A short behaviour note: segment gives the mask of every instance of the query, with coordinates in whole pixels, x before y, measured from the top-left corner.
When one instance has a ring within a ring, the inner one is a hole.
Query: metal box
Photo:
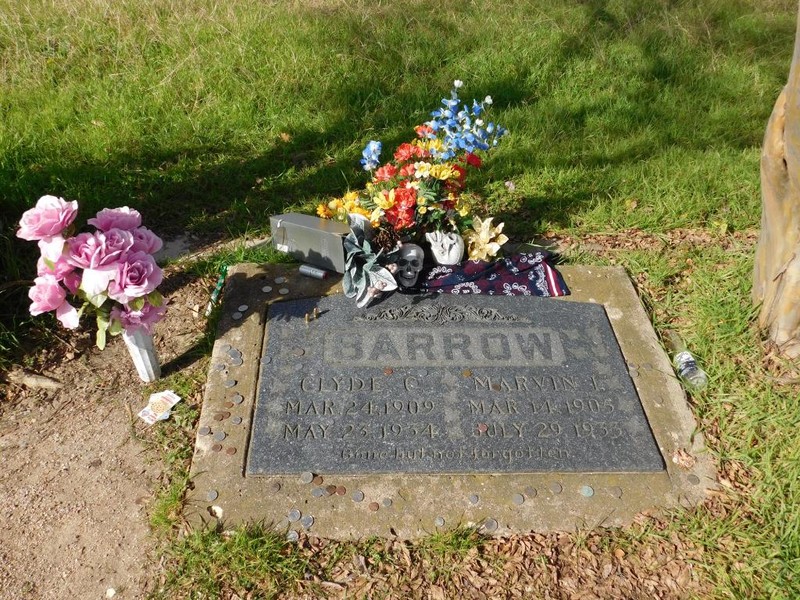
[[[351,231],[347,224],[310,215],[294,213],[270,216],[273,246],[278,250],[289,254],[300,261],[340,273],[344,273],[345,258],[342,238]]]

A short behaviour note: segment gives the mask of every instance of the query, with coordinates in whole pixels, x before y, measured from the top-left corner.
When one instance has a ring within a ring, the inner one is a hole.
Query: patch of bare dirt
[[[26,370],[16,369],[0,390],[0,454],[3,463],[0,472],[0,596],[3,600],[85,598],[106,598],[114,589],[116,598],[143,598],[157,575],[153,567],[155,540],[148,527],[148,510],[164,472],[162,458],[132,434],[144,426],[136,415],[146,402],[146,384],[139,380],[122,339],[114,339],[103,352],[93,348],[88,326],[86,332],[73,334],[62,329],[55,331],[48,348],[29,360],[33,363]],[[201,315],[209,294],[209,283],[174,271],[167,273],[163,287],[171,303],[166,318],[156,326],[156,346],[166,373],[191,365],[195,355],[187,355],[203,334],[206,320]]]

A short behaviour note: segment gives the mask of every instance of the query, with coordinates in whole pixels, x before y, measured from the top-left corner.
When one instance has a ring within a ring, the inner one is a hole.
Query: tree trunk
[[[762,210],[761,231],[755,258],[753,300],[761,305],[758,324],[768,331],[768,338],[782,356],[792,359],[800,358],[800,19],[799,15],[792,62],[787,84],[777,99],[765,133],[761,159]]]

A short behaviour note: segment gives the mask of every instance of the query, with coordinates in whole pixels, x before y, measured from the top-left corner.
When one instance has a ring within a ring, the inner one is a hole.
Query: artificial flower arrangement
[[[34,207],[22,215],[17,237],[38,243],[41,254],[37,264],[37,276],[29,293],[31,315],[54,311],[64,328],[77,329],[81,317],[88,312],[95,312],[97,327],[96,344],[101,349],[105,347],[107,334],[114,335],[139,331],[152,332],[152,325],[164,317],[166,310],[165,298],[156,290],[164,276],[152,255],[163,246],[162,239],[142,225],[141,213],[128,207],[101,210],[88,222],[96,231],[75,233],[73,224],[78,212],[78,203],[53,196],[42,196]]]
[[[493,260],[508,238],[502,233],[503,224],[492,225],[492,217],[482,218],[472,214],[462,199],[468,169],[481,167],[482,160],[477,153],[492,150],[507,131],[493,122],[486,122],[486,113],[493,100],[489,95],[481,102],[473,100],[472,105],[462,104],[457,93],[464,83],[456,79],[449,98],[442,99],[442,107],[430,113],[433,119],[415,128],[417,139],[399,145],[390,161],[381,164],[382,143],[371,140],[362,152],[361,165],[373,175],[363,192],[352,192],[317,207],[317,215],[350,223],[352,232],[345,244],[347,263],[343,282],[347,296],[359,296],[359,306],[391,288],[381,267],[386,266],[397,277],[407,262],[418,258],[399,258],[399,243],[429,240],[432,245],[445,243],[466,245],[469,260]],[[352,285],[355,276],[358,286]],[[402,278],[397,279],[403,288]]]

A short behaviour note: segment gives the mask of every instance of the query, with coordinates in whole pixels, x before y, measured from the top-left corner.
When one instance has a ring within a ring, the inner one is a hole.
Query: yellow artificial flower
[[[353,209],[348,211],[348,212],[361,215],[371,220],[371,216],[373,214],[368,210],[360,206],[354,206]]]
[[[431,168],[431,164],[426,162],[417,162],[414,164],[415,170],[415,178],[423,178],[429,176]]]
[[[350,191],[345,194],[343,200],[346,202],[356,202],[356,204],[359,200],[359,196],[358,192],[354,191]]]
[[[470,260],[488,260],[496,255],[502,245],[508,241],[508,237],[501,233],[504,226],[504,222],[492,228],[492,218],[482,220],[478,217],[474,217],[473,222],[473,230],[465,232],[464,237],[468,250],[468,255]]]
[[[418,201],[417,212],[422,215],[426,213],[428,210],[428,208],[426,206],[418,204],[420,203]]]
[[[455,175],[455,171],[452,169],[451,165],[445,164],[438,164],[430,167],[430,175],[436,179],[444,181],[451,178]]]
[[[316,210],[317,215],[322,218],[329,219],[332,217],[332,212],[328,208],[327,204],[319,204]]]
[[[387,210],[393,207],[395,203],[395,197],[394,188],[387,193],[389,194],[380,193],[373,198],[375,205],[381,209]]]
[[[381,219],[384,215],[384,211],[379,208],[375,208],[369,216],[371,224],[376,227],[379,226]]]
[[[328,207],[332,212],[336,212],[340,209],[344,207],[343,206],[342,200],[337,198],[332,200],[328,203]]]

